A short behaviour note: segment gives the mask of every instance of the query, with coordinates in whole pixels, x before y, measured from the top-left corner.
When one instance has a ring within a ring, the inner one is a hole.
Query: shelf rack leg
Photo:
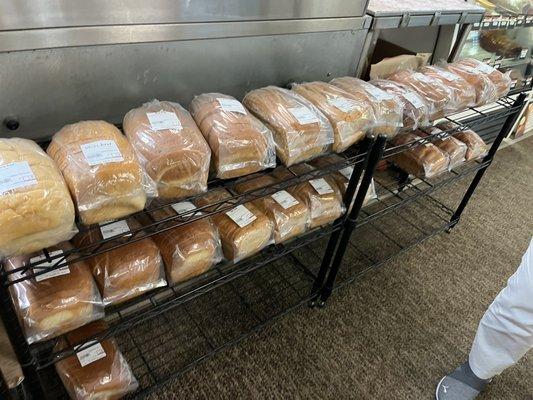
[[[346,250],[347,244],[357,224],[357,220],[377,165],[381,158],[386,144],[386,137],[380,135],[374,143],[371,149],[368,153],[368,157],[365,169],[361,183],[356,195],[352,208],[345,222],[345,226],[339,233],[340,237],[337,248],[332,261],[330,270],[325,283],[320,292],[320,299],[318,302],[318,307],[323,307],[332,292],[334,283],[343,258]]]
[[[30,347],[26,341],[25,336],[19,322],[14,306],[12,302],[7,283],[7,277],[3,274],[0,284],[0,314],[8,336],[21,367],[24,375],[24,380],[22,384],[26,386],[32,399],[44,399],[45,395],[41,386],[36,368],[35,361],[30,351]]]
[[[520,113],[519,109],[518,111],[509,115],[502,126],[498,135],[483,160],[483,163],[487,162],[487,165],[480,169],[476,174],[456,210],[451,218],[450,222],[451,224],[447,231],[450,232],[452,228],[456,226],[460,219],[461,215],[482,178],[493,159],[504,138],[507,137],[510,130],[513,126]],[[521,93],[514,102],[512,108],[519,107],[523,104],[526,96],[525,93]]]
[[[342,226],[341,229],[334,231],[331,235],[324,253],[319,271],[316,277],[312,288],[311,293],[315,295],[310,302],[310,307],[314,307],[318,298],[331,263],[342,229]],[[348,209],[352,201],[354,195],[357,189],[357,186],[363,171],[367,167],[370,156],[369,148],[370,150],[375,143],[375,139],[365,141],[357,153],[359,154],[366,153],[365,160],[355,166],[350,178],[343,200]]]

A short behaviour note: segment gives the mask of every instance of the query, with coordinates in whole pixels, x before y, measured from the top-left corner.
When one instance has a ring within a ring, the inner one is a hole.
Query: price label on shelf
[[[500,28],[504,28],[504,29],[508,27],[508,25],[509,21],[507,20],[502,20],[500,23]]]
[[[509,28],[513,28],[515,27],[517,23],[516,19],[511,19],[509,22]]]
[[[180,202],[172,204],[171,206],[178,215],[181,215],[196,209],[197,208],[192,202],[188,201],[182,201],[184,202]],[[202,214],[203,213],[199,212],[198,215]]]
[[[156,131],[163,130],[181,130],[182,126],[180,121],[177,116],[174,112],[161,111],[147,114],[147,116],[150,123],[152,129]]]
[[[68,265],[59,268],[51,271],[46,272],[42,274],[35,276],[35,281],[40,282],[52,278],[60,276],[69,274],[70,272]],[[54,259],[54,260],[43,262],[33,269],[35,273],[43,271],[44,268],[50,268],[58,263],[58,259]],[[44,254],[42,255],[30,258],[30,263],[39,262],[46,260],[46,256]],[[57,250],[49,253],[50,257],[57,256],[63,254],[63,250]]]
[[[243,205],[239,205],[231,210],[226,212],[226,215],[234,221],[241,228],[245,227],[257,219],[255,215]]]
[[[281,190],[271,195],[272,199],[274,199],[283,209],[287,209],[299,204],[298,200],[291,195],[291,194],[284,190]]]
[[[297,120],[300,124],[304,125],[314,123],[318,123],[319,121],[318,117],[314,114],[311,110],[304,106],[299,106],[297,107],[292,107],[287,109]]]
[[[528,48],[523,48],[520,53],[519,59],[520,57],[520,59],[524,59],[526,56],[528,52]]]
[[[319,179],[314,179],[309,181],[309,182],[313,187],[318,194],[321,195],[329,194],[335,192],[332,188],[324,178],[317,178]]]
[[[82,368],[102,358],[106,357],[106,354],[100,342],[95,341],[92,345],[76,353],[78,359]]]
[[[475,29],[479,29],[481,24],[478,22],[476,23],[474,23],[473,26]]]
[[[109,224],[103,223],[100,224],[100,228],[103,239],[105,239],[119,235],[125,233],[130,232],[130,228],[125,220],[121,220]]]
[[[245,114],[247,113],[244,107],[240,102],[235,99],[225,98],[217,98],[217,100],[223,110],[227,112],[234,112],[238,113]]]
[[[491,26],[491,22],[490,21],[486,21],[484,22],[483,23],[483,28],[489,28]]]
[[[120,151],[115,141],[111,140],[102,140],[80,145],[83,154],[87,162],[91,166],[115,162],[120,162],[124,160]]]
[[[346,179],[350,180],[352,174],[354,169],[351,165],[340,170],[339,171]]]
[[[37,180],[28,162],[26,161],[19,162],[14,162],[0,166],[0,195],[4,194],[5,192],[37,184]]]
[[[499,26],[500,25],[500,21],[498,20],[493,20],[491,24],[492,27],[495,28]]]

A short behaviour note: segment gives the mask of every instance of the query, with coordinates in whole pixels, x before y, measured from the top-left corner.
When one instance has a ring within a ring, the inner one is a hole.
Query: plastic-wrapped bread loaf
[[[470,129],[465,129],[453,134],[453,137],[462,142],[467,146],[466,156],[465,154],[466,161],[480,159],[486,156],[488,152],[488,146],[479,135]],[[453,129],[458,127],[458,125],[451,122],[446,122],[438,124],[438,128],[444,130],[448,130]]]
[[[268,168],[273,168],[276,164],[275,146],[271,132],[266,126],[243,107],[241,103],[231,96],[217,93],[207,93],[194,97],[190,106],[191,113],[213,152],[213,159],[217,177],[224,179],[233,178],[253,173]]]
[[[218,213],[212,216],[212,219],[218,229],[219,234],[222,244],[223,252],[226,259],[237,262],[256,253],[268,245],[272,243],[272,239],[274,226],[267,216],[256,207],[252,202],[249,202],[238,206],[230,210]],[[231,198],[230,193],[224,189],[220,188],[211,191],[200,197],[194,200],[195,206],[202,207],[217,204]],[[207,212],[211,208],[206,208]]]
[[[434,78],[412,70],[401,70],[388,77],[388,79],[404,84],[418,93],[423,98],[430,108],[430,119],[433,120],[443,117],[448,109],[453,108],[453,95],[451,90],[440,81]]]
[[[372,107],[374,114],[374,119],[372,128],[372,132],[377,135],[378,134],[384,135],[388,137],[393,137],[403,125],[403,107],[401,102],[396,96],[385,91],[369,83],[354,77],[342,77],[331,80],[331,84],[337,86],[353,95],[362,95]]]
[[[328,151],[335,140],[333,130],[328,120],[312,103],[296,93],[279,87],[270,86],[254,90],[248,93],[242,103],[267,126],[273,133],[278,158],[287,166],[311,159]]]
[[[449,159],[447,155],[432,143],[423,143],[415,146],[395,154],[392,158],[396,165],[408,173],[414,175],[419,178],[432,178],[448,170],[449,163]],[[406,133],[397,136],[393,141],[393,146],[400,146],[415,141],[420,140],[420,137],[411,133]]]
[[[157,234],[153,238],[162,253],[168,280],[173,284],[182,282],[203,274],[222,259],[222,248],[217,229],[209,217],[205,217]],[[150,212],[153,218],[157,221],[167,220],[178,221],[177,215],[185,214],[183,218],[188,218],[194,211],[196,207],[190,201],[184,201],[163,207],[158,207]]]
[[[331,223],[341,216],[345,210],[341,192],[335,180],[332,176],[326,176],[324,177],[310,180],[300,185],[297,190],[297,199],[303,201],[307,206],[310,212],[309,219],[309,228],[311,229]],[[279,167],[273,171],[272,175],[279,180],[286,180],[294,176],[287,168]],[[306,164],[300,164],[291,168],[292,171],[300,175],[312,171],[314,168]]]
[[[158,248],[150,237],[94,256],[86,260],[91,269],[100,291],[104,304],[116,304],[126,301],[158,287],[166,285],[162,258]],[[140,224],[135,219],[131,217],[119,221],[103,223],[98,227],[93,227],[89,230],[78,235],[73,241],[80,247],[119,235],[123,235],[132,230],[140,228]]]
[[[25,333],[28,342],[30,343],[52,338],[100,318],[104,316],[103,305],[89,267],[83,260],[27,279],[12,285],[10,289],[14,304]],[[12,271],[34,262],[45,260],[44,254],[40,252],[27,256],[18,256],[6,260],[5,267],[7,271]],[[20,270],[10,275],[11,280],[21,279],[50,267],[57,263],[57,258],[40,264],[32,270]],[[67,241],[49,249],[50,256],[59,255],[72,247]],[[68,261],[73,256],[67,256]]]
[[[275,243],[280,243],[286,241],[302,234],[306,231],[309,217],[309,211],[305,203],[298,199],[296,188],[291,187],[284,190],[280,190],[272,195],[255,200],[252,203],[268,217],[273,224],[274,228],[274,237]],[[235,186],[236,191],[240,194],[276,184],[277,180],[268,174],[246,178]]]
[[[370,83],[389,93],[394,95],[402,102],[403,108],[403,127],[406,129],[410,129],[415,130],[419,127],[423,127],[429,125],[430,113],[430,108],[427,102],[414,90],[401,83],[383,79],[377,79],[370,82]]]
[[[153,100],[128,112],[124,118],[123,125],[125,133],[137,154],[144,169],[157,186],[159,196],[165,198],[181,198],[206,191],[211,152],[205,140],[188,111],[176,103],[164,101]]]
[[[437,80],[438,80],[451,90],[452,94],[452,100],[449,105],[449,107],[445,110],[445,114],[449,114],[464,110],[464,109],[475,106],[476,102],[476,92],[474,87],[462,77],[446,69],[434,66],[426,66],[418,71]]]
[[[71,399],[80,400],[109,400],[118,399],[136,390],[139,385],[126,360],[120,351],[114,339],[105,339],[81,350],[75,354],[57,362],[56,370]],[[74,344],[83,343],[92,337],[104,331],[107,327],[104,321],[97,321],[69,333],[56,344],[55,351],[60,351]]]
[[[359,94],[353,95],[337,87],[324,82],[319,81],[293,85],[292,90],[303,96],[317,107],[327,117],[333,128],[334,132],[334,138],[333,151],[338,152],[342,152],[352,145],[363,139],[375,122],[374,114],[365,97]]]
[[[115,126],[103,121],[84,121],[67,125],[55,134],[47,150],[48,154],[54,159],[65,178],[83,223],[90,224],[111,220],[123,217],[143,209],[146,202],[146,195],[143,185],[143,174],[133,150],[127,140]]]
[[[16,138],[12,139],[0,139],[0,227],[0,258],[11,256],[31,253],[69,239],[77,232],[74,223],[75,215],[74,206],[66,185],[57,167],[51,158],[34,142],[29,140]]]
[[[439,148],[442,152],[448,156],[449,162],[448,169],[451,170],[457,167],[462,164],[466,161],[466,154],[468,149],[466,145],[457,139],[451,136],[441,138],[440,137],[432,140],[432,143]],[[421,137],[426,137],[430,135],[440,135],[444,136],[444,132],[438,128],[433,128],[428,131],[430,132],[417,131],[416,134]]]

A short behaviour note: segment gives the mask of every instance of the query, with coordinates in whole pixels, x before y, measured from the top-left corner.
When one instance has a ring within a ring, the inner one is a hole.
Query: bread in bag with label
[[[495,101],[498,97],[498,91],[495,85],[486,73],[482,72],[492,68],[486,64],[470,61],[470,59],[465,59],[442,66],[447,70],[460,76],[472,85],[475,89],[476,95],[475,105],[478,106]]]
[[[222,247],[218,232],[210,217],[205,217],[156,234],[153,238],[160,250],[163,257],[168,282],[173,284],[183,282],[206,272],[213,266],[222,260]],[[176,224],[180,219],[176,217],[182,214],[188,219],[196,207],[190,202],[181,202],[173,205],[155,207],[150,213],[155,221],[169,220],[171,224]]]
[[[104,321],[96,321],[90,324],[69,333],[60,339],[53,350],[60,351],[72,345],[82,344],[82,349],[75,354],[59,361],[55,364],[56,370],[71,399],[78,400],[111,400],[118,399],[138,389],[138,383],[131,370],[129,365],[119,349],[114,339],[106,339],[89,346],[84,346],[90,338],[104,331],[108,327]]]
[[[291,239],[304,233],[307,228],[309,216],[309,211],[306,204],[302,201],[298,199],[298,192],[297,187],[291,187],[281,190],[269,196],[263,197],[251,202],[266,215],[274,225],[274,237],[275,243],[280,243]],[[248,176],[235,185],[235,190],[241,194],[277,184],[277,180],[273,177],[269,175]]]
[[[327,117],[333,128],[334,132],[334,141],[332,150],[339,153],[344,151],[349,147],[363,139],[368,131],[369,132],[375,121],[375,116],[373,111],[365,97],[359,94],[352,94],[345,91],[340,88],[324,82],[317,81],[298,84],[293,84],[292,90],[304,97],[312,103]]]
[[[223,179],[234,178],[275,167],[276,163],[275,147],[272,132],[260,121],[242,106],[240,102],[230,96],[217,93],[206,93],[194,97],[190,105],[191,113],[208,143],[213,153],[213,162],[217,177]]]
[[[31,343],[52,338],[103,317],[104,313],[101,298],[88,265],[83,260],[33,277],[28,276],[58,263],[59,259],[54,259],[44,264],[39,264],[42,268],[37,268],[17,271],[8,276],[11,281],[28,277],[27,279],[9,286],[14,305],[25,333],[27,341]],[[18,256],[6,260],[5,268],[8,272],[25,266],[32,262],[45,260],[45,256],[41,251],[27,256]],[[73,248],[68,242],[63,242],[49,249],[50,256],[60,255],[64,251]],[[71,260],[75,256],[67,256],[67,260]]]
[[[298,186],[297,194],[299,199],[305,203],[310,211],[309,220],[309,228],[312,229],[333,222],[343,214],[345,210],[340,189],[332,176],[326,176],[324,177],[310,180]],[[272,174],[275,178],[281,181],[287,180],[294,176],[291,171],[298,175],[306,174],[314,169],[310,165],[302,163],[296,166],[291,167],[289,172],[288,168],[280,167],[276,168]]]
[[[330,83],[353,95],[361,95],[371,107],[374,113],[371,132],[377,135],[384,135],[388,137],[393,137],[403,125],[403,107],[401,101],[394,95],[380,89],[367,82],[357,78],[348,76],[333,79]]]
[[[404,150],[392,156],[392,159],[395,164],[406,172],[422,179],[434,177],[448,170],[450,159],[445,153],[432,143],[425,143],[423,144],[417,144],[410,148]],[[412,133],[405,133],[397,136],[393,141],[393,146],[399,146],[421,140],[420,137]]]
[[[77,207],[81,219],[84,224],[92,224],[115,219],[123,217],[143,209],[146,202],[146,195],[143,185],[143,176],[141,168],[131,146],[124,135],[114,126],[104,121],[84,121],[67,125],[54,135],[47,151],[54,160],[63,174]]]
[[[334,141],[334,131],[325,115],[310,102],[295,92],[273,86],[269,86],[251,91],[244,97],[243,104],[271,130],[274,136],[277,155],[284,165],[288,166],[311,159],[328,151]]]
[[[484,141],[477,133],[470,129],[466,129],[464,130],[460,130],[454,134],[453,132],[453,137],[466,145],[467,149],[465,157],[466,161],[474,160],[483,158],[487,155],[489,149],[487,145]],[[446,130],[456,129],[460,126],[456,124],[449,121],[437,124],[439,129]]]
[[[145,171],[156,184],[159,197],[166,198],[182,198],[203,192],[207,189],[207,182],[209,171],[211,152],[205,140],[188,111],[175,102],[153,100],[135,109],[130,110],[124,118],[123,125],[124,132],[136,152]]]
[[[251,202],[247,202],[225,211],[216,214],[211,217],[217,228],[219,233],[225,258],[232,261],[238,261],[248,257],[258,252],[272,242],[274,226],[267,216]],[[211,191],[193,201],[197,207],[203,207],[215,205],[225,201],[231,201],[231,194],[223,188],[219,188]],[[214,211],[214,207],[209,207],[205,208],[206,212]]]
[[[86,260],[98,285],[104,304],[117,304],[129,300],[146,292],[166,285],[162,258],[157,246],[151,238],[146,238],[94,256]],[[73,240],[79,247],[87,246],[118,235],[123,235],[133,229],[138,229],[142,226],[133,217],[125,219],[103,223],[77,235]]]
[[[0,139],[0,224],[2,228],[0,232],[0,258],[31,253],[69,239],[77,232],[74,223],[75,215],[74,206],[66,184],[59,170],[53,161],[35,142],[25,139],[13,138],[11,139]]]
[[[493,101],[505,95],[509,92],[512,82],[509,72],[503,73],[497,69],[481,61],[471,58],[467,58],[448,65],[455,73],[455,68],[458,74],[465,71],[471,72],[474,68],[474,74],[485,76],[491,81],[495,88],[494,98],[488,99],[485,102]]]
[[[451,170],[457,167],[466,161],[466,156],[468,148],[465,144],[452,136],[441,138],[432,139],[432,143],[440,149],[444,153],[448,156],[449,162],[448,169]],[[441,134],[444,135],[444,131],[436,127],[431,129],[430,128],[429,133],[421,131],[414,132],[419,136],[422,137],[427,137],[430,135],[437,135]]]

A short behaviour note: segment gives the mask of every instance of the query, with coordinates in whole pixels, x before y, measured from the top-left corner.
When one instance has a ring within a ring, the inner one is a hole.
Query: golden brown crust
[[[393,156],[393,160],[396,165],[405,171],[420,178],[430,178],[446,171],[449,165],[449,158],[436,146],[431,143],[424,144],[415,146],[411,148],[404,150]],[[393,141],[394,146],[403,145],[420,139],[416,134],[406,133],[397,136]]]

